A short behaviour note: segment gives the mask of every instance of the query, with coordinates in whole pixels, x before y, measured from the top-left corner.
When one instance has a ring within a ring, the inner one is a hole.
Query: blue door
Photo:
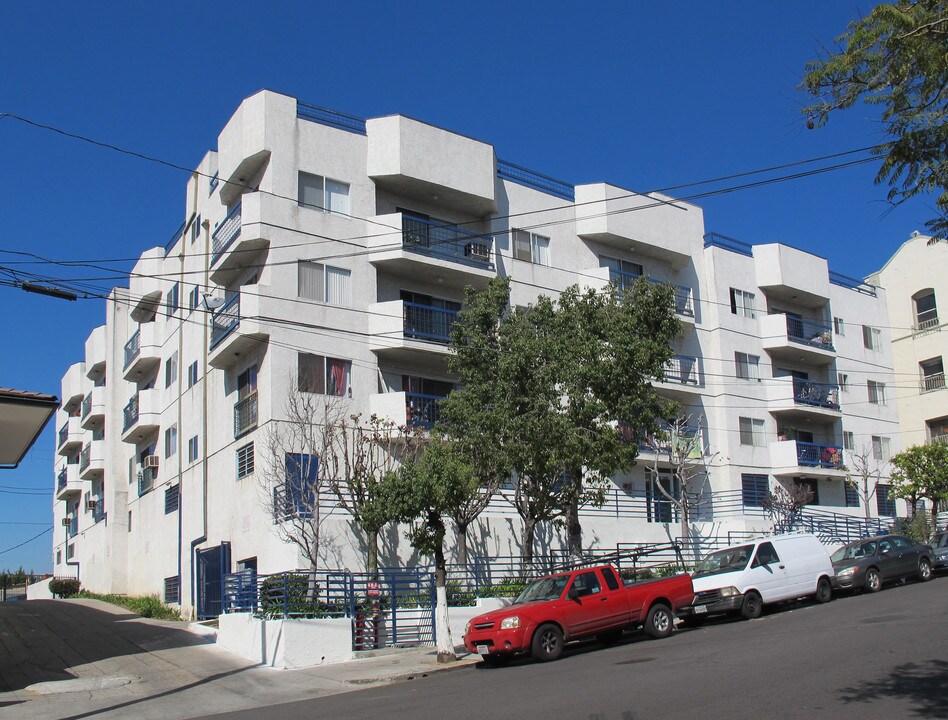
[[[198,550],[196,554],[197,586],[197,615],[199,620],[214,619],[222,613],[222,601],[224,582],[224,576],[230,572],[230,542],[222,542],[219,546]]]

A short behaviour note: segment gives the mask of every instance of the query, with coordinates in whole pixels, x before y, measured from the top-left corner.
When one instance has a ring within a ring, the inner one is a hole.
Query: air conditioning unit
[[[66,527],[70,527],[72,523],[72,519],[69,517],[65,517],[61,519],[61,524]]]
[[[95,511],[96,507],[97,507],[98,501],[94,499],[86,500],[85,507],[87,511]]]
[[[145,469],[152,468],[157,469],[159,466],[159,456],[155,455],[148,455],[143,458],[142,463],[142,468]]]
[[[484,260],[489,260],[490,252],[490,248],[487,244],[470,242],[465,247],[465,256],[473,259]]]

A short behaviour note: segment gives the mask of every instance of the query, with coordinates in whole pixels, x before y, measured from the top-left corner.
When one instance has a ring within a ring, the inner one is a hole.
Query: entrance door
[[[196,552],[197,615],[199,620],[213,619],[221,615],[224,580],[224,576],[230,572],[230,542],[222,542],[219,546],[203,549]]]

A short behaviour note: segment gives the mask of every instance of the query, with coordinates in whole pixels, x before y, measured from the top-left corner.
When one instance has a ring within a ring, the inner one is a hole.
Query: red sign
[[[380,596],[380,584],[376,581],[367,581],[367,595],[371,597]]]

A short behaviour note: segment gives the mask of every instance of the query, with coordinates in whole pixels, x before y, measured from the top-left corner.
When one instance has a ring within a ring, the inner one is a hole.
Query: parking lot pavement
[[[477,661],[474,656],[448,666],[439,666],[430,648],[408,651],[301,670],[283,671],[264,667],[218,648],[206,637],[189,632],[187,624],[143,619],[115,606],[91,600],[46,600],[0,604],[0,715],[5,718],[76,720],[80,718],[183,718],[308,699],[422,676]]]

